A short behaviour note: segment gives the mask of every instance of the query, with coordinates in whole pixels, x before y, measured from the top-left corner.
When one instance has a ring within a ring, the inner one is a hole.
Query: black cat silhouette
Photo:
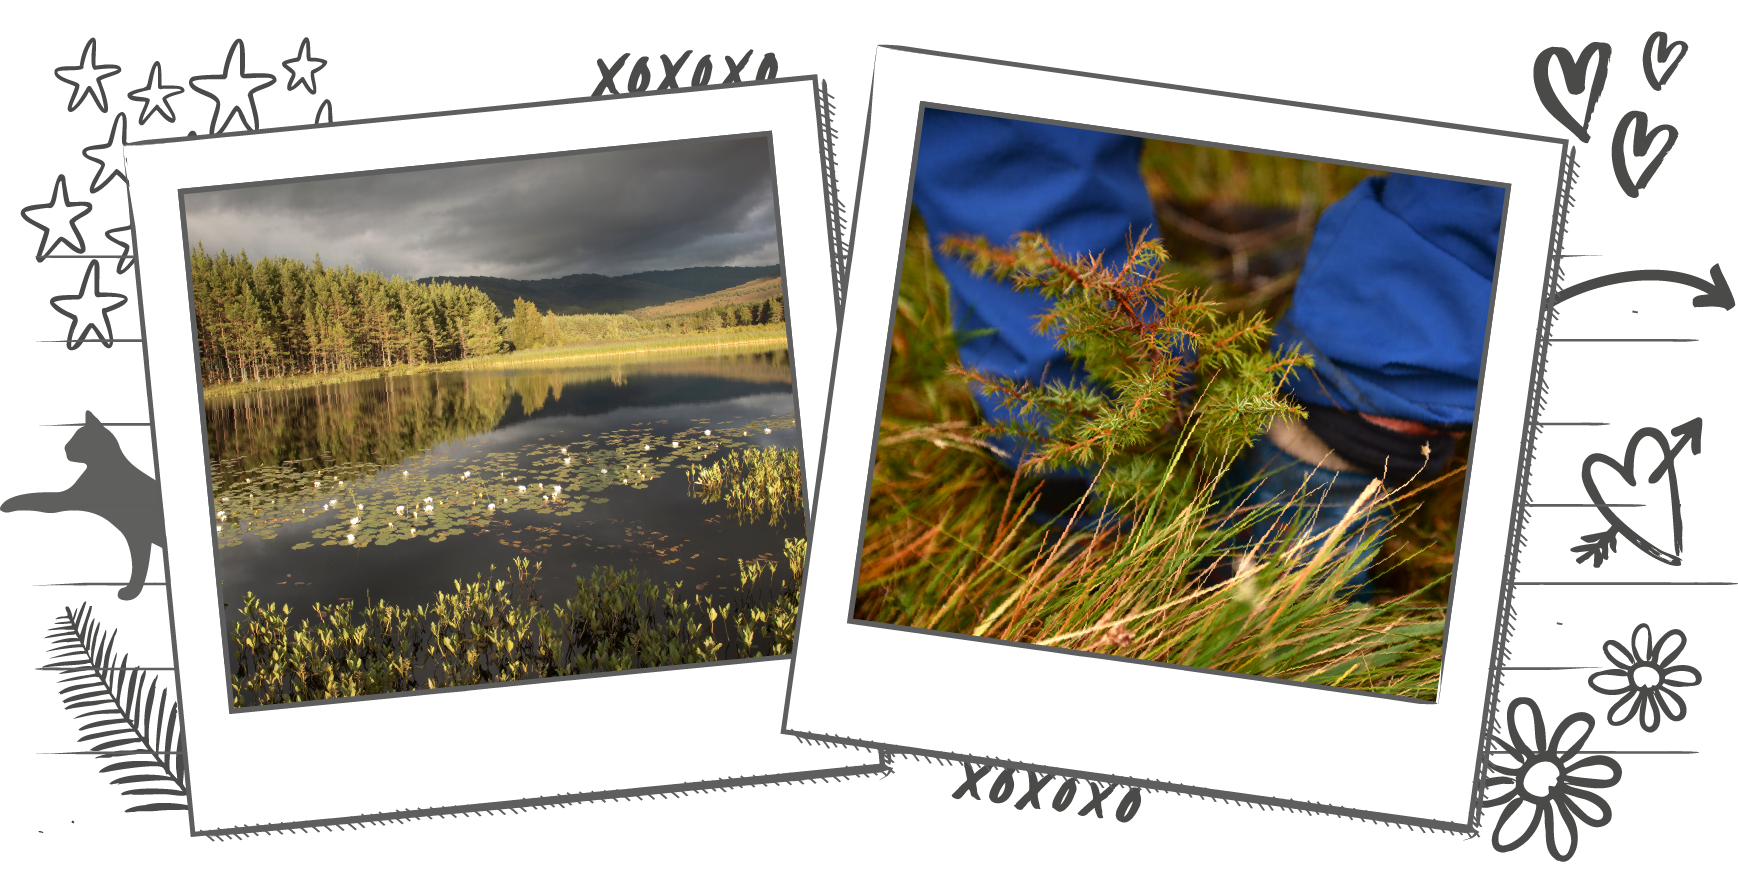
[[[159,483],[135,467],[122,452],[116,437],[88,410],[84,421],[64,447],[67,460],[86,465],[86,471],[65,491],[21,494],[0,503],[0,511],[11,512],[23,510],[48,513],[79,511],[92,513],[108,521],[125,536],[131,554],[132,572],[129,582],[117,593],[121,600],[132,600],[141,592],[150,562],[151,544],[165,545],[164,520]]]

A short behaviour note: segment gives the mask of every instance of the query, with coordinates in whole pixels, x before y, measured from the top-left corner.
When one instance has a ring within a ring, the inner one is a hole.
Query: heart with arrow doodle
[[[1673,441],[1655,427],[1637,429],[1627,445],[1622,461],[1601,453],[1590,454],[1583,463],[1582,479],[1587,495],[1609,526],[1604,530],[1582,537],[1583,544],[1572,548],[1579,564],[1590,560],[1595,568],[1612,556],[1620,536],[1640,551],[1667,565],[1680,566],[1683,547],[1681,506],[1675,461],[1687,445],[1691,454],[1701,453],[1702,420],[1698,417],[1670,430],[1677,440]],[[1620,507],[1641,510],[1631,521],[1620,517],[1615,510]],[[1670,551],[1655,542],[1670,534]],[[1622,491],[1626,497],[1613,499],[1610,494]],[[1649,532],[1647,536],[1637,530],[1637,525]]]

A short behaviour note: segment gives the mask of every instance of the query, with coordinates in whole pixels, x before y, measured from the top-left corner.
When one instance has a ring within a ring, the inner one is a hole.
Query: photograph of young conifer
[[[761,135],[189,192],[184,201],[210,467],[212,527],[234,706],[272,705],[789,654],[806,547],[803,483],[769,142]]]
[[[920,205],[913,208],[903,261],[854,613],[859,619],[1423,699],[1435,698],[1465,465],[1465,441],[1430,482],[1379,481],[1361,490],[1341,522],[1279,522],[1319,508],[1302,494],[1263,503],[1224,481],[1237,457],[1280,420],[1304,418],[1306,411],[1279,388],[1289,374],[1309,374],[1311,359],[1271,346],[1272,326],[1289,303],[1321,212],[1373,173],[1369,170],[1150,140],[1141,150],[1141,170],[1164,239],[1132,238],[1123,263],[1061,252],[1041,233],[1025,233],[1003,247],[980,237],[931,234]],[[1083,378],[1036,384],[962,364],[960,346],[988,330],[961,329],[941,257],[1047,302],[1033,329],[1054,338],[1085,371]],[[1049,489],[1069,490],[1050,471],[1083,468],[1088,495],[1057,498]],[[1378,510],[1388,517],[1385,535],[1355,534],[1356,521]]]

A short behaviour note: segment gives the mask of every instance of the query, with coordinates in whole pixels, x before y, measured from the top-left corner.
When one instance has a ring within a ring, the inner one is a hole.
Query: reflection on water
[[[245,591],[308,615],[308,604],[372,598],[413,606],[522,555],[544,563],[542,583],[553,600],[571,595],[573,578],[598,566],[637,570],[642,579],[727,596],[739,581],[739,559],[784,560],[785,540],[803,536],[801,506],[793,513],[746,524],[725,506],[691,496],[684,470],[754,447],[798,447],[789,358],[784,350],[747,354],[648,354],[511,368],[452,371],[217,397],[207,400],[218,574],[227,611],[234,617]]]

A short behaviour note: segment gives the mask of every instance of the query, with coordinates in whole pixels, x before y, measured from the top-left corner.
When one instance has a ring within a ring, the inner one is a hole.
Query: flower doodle
[[[1621,780],[1621,768],[1614,759],[1596,754],[1576,758],[1595,726],[1593,716],[1582,711],[1571,715],[1558,724],[1547,743],[1544,720],[1536,702],[1526,696],[1513,700],[1507,708],[1507,741],[1493,735],[1492,740],[1501,751],[1488,752],[1484,762],[1489,772],[1481,781],[1486,795],[1481,807],[1505,806],[1495,824],[1492,845],[1499,852],[1513,851],[1527,842],[1543,823],[1547,849],[1557,861],[1567,861],[1574,855],[1578,842],[1578,822],[1594,828],[1608,824],[1613,815],[1608,803],[1589,789],[1609,788]]]
[[[1642,623],[1635,628],[1629,649],[1615,640],[1607,641],[1603,648],[1605,655],[1616,668],[1598,671],[1589,677],[1589,686],[1599,693],[1620,697],[1608,712],[1608,723],[1617,727],[1637,718],[1644,731],[1653,732],[1661,725],[1661,714],[1673,721],[1683,720],[1687,713],[1686,703],[1674,689],[1699,685],[1702,676],[1696,668],[1685,665],[1672,666],[1686,646],[1687,640],[1682,630],[1673,629],[1654,642],[1649,625]]]

